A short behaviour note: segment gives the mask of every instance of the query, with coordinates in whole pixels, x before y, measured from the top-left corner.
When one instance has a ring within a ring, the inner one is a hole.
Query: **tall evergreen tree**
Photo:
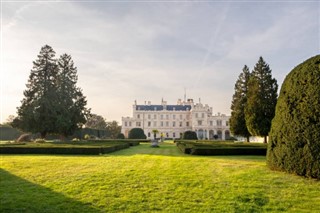
[[[18,116],[13,122],[14,126],[26,131],[35,133],[40,132],[43,139],[48,133],[55,133],[65,135],[65,136],[71,134],[79,127],[86,122],[86,115],[90,113],[90,110],[86,109],[86,100],[82,93],[81,89],[76,87],[77,77],[77,70],[74,66],[71,56],[65,54],[60,57],[59,62],[55,58],[55,53],[51,46],[45,45],[41,50],[37,60],[33,62],[34,65],[27,84],[27,90],[24,91],[24,98],[20,107],[18,107]]]
[[[78,78],[77,73],[77,69],[74,65],[74,63],[70,55],[64,54],[59,57],[58,64],[59,72],[57,80],[58,88],[57,92],[58,94],[57,114],[56,125],[56,130],[61,134],[65,136],[71,135],[75,130],[81,127],[86,123],[87,118],[90,114],[90,110],[85,107],[87,102],[80,88],[79,89],[76,85]]]
[[[277,100],[277,93],[278,87],[276,79],[272,77],[272,71],[267,63],[260,57],[253,70],[248,84],[247,103],[245,110],[245,118],[247,127],[251,135],[262,136],[264,137],[264,142],[267,143],[267,137],[269,133],[271,126],[271,122],[275,114],[275,108]]]
[[[243,69],[236,82],[235,87],[235,92],[232,99],[231,110],[232,110],[230,120],[230,128],[231,132],[235,135],[246,137],[247,142],[249,142],[250,134],[246,125],[245,116],[245,107],[247,103],[247,98],[248,84],[250,76],[250,72],[248,67],[245,65]]]
[[[33,68],[31,71],[28,81],[26,85],[27,88],[24,92],[24,99],[21,101],[22,105],[18,108],[17,117],[13,123],[15,126],[20,128],[25,131],[34,132],[41,132],[41,137],[45,137],[46,133],[54,132],[55,126],[56,109],[55,108],[56,106],[53,100],[57,100],[56,87],[56,81],[58,73],[58,68],[56,63],[55,54],[54,50],[50,46],[46,45],[41,48],[40,54],[38,55],[38,59],[33,62]]]

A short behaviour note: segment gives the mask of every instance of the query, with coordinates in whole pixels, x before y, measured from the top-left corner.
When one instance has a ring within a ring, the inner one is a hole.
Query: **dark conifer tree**
[[[57,87],[56,81],[58,73],[58,68],[56,63],[55,54],[54,50],[50,46],[46,45],[40,49],[41,50],[38,56],[38,59],[33,62],[33,68],[31,71],[28,81],[26,85],[27,88],[24,92],[24,96],[25,96],[21,102],[23,104],[18,108],[17,117],[13,123],[16,127],[28,132],[40,132],[43,139],[47,133],[54,132],[55,126],[56,109],[55,108],[56,106],[53,100],[57,99],[56,91]]]
[[[271,70],[268,64],[260,57],[253,70],[251,74],[250,79],[248,84],[247,103],[245,109],[245,118],[247,127],[251,135],[262,136],[264,137],[264,142],[267,143],[267,137],[269,133],[271,126],[271,122],[275,114],[275,108],[277,100],[277,93],[278,87],[276,79],[272,77]]]
[[[235,92],[232,99],[231,110],[230,125],[230,129],[233,135],[241,136],[246,137],[247,142],[249,142],[249,138],[251,134],[250,134],[246,125],[245,116],[245,107],[247,103],[247,99],[248,83],[250,77],[250,73],[249,68],[245,65],[243,69],[236,82],[235,87]]]
[[[86,122],[86,117],[90,112],[90,110],[86,109],[86,100],[80,88],[76,87],[77,77],[77,70],[73,63],[71,56],[65,54],[61,56],[58,62],[55,58],[55,53],[51,46],[45,45],[41,50],[37,60],[33,62],[34,65],[27,84],[27,90],[24,91],[24,98],[20,107],[18,107],[18,116],[13,122],[14,126],[28,132],[36,133],[40,132],[42,138],[45,138],[46,134],[51,133],[66,135],[72,134],[75,130]]]
[[[81,127],[86,123],[87,118],[90,114],[90,110],[85,107],[87,103],[86,99],[81,90],[76,85],[78,78],[77,73],[77,69],[74,65],[74,63],[70,55],[64,54],[58,60],[59,75],[58,73],[58,89],[57,114],[56,126],[59,133],[65,136],[71,135],[77,129]]]

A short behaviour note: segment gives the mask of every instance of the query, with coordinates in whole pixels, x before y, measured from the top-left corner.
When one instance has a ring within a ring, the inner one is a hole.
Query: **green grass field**
[[[149,144],[143,144],[106,155],[96,156],[65,156],[25,155],[1,155],[0,212],[78,212],[198,212],[320,212],[320,182],[315,180],[302,178],[297,176],[269,170],[266,166],[265,157],[257,156],[212,156],[206,157],[183,155],[173,143],[160,144],[160,148],[151,148]]]

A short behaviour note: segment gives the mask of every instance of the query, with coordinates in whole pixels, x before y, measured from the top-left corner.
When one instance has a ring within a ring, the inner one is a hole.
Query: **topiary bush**
[[[197,136],[196,132],[192,131],[186,131],[185,133],[184,131],[183,138],[183,139],[190,140],[197,140],[198,139]]]
[[[317,55],[300,64],[291,71],[284,80],[276,107],[276,113],[272,123],[271,130],[269,135],[270,139],[268,146],[267,159],[268,166],[272,169],[285,171],[290,173],[294,173],[303,176],[320,179],[320,55]]]
[[[123,133],[119,133],[116,138],[117,139],[125,139],[125,135]]]
[[[147,138],[145,134],[144,133],[143,129],[139,128],[134,128],[130,130],[128,137],[130,139],[145,139]]]

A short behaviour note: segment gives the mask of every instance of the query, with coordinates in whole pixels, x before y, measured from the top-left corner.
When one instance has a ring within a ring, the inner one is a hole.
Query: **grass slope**
[[[216,156],[212,157],[190,156],[182,154],[173,144],[161,144],[159,148],[151,148],[149,144],[143,144],[110,154],[101,156],[71,156],[1,155],[1,173],[0,192],[1,198],[0,212],[279,212],[283,211],[294,212],[320,212],[319,181],[304,178],[279,172],[270,171],[266,166],[265,157],[259,156]]]

